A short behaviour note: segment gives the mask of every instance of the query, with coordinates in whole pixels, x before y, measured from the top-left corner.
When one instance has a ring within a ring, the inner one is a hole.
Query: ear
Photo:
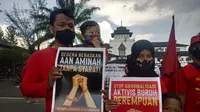
[[[53,35],[54,34],[53,25],[50,25],[50,31]]]

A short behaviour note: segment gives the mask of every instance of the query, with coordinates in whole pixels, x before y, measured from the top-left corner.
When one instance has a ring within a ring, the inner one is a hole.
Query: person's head
[[[182,106],[181,100],[176,94],[170,93],[164,93],[162,96],[162,100],[163,108],[164,112],[181,112]]]
[[[189,49],[189,53],[192,55],[195,60],[196,62],[196,60],[200,61],[200,34],[197,35],[192,37],[191,40]]]
[[[73,41],[75,37],[75,28],[73,12],[69,9],[55,9],[55,10],[51,12],[50,17],[50,30],[53,34],[55,38],[56,42],[59,46],[68,46],[73,44]]]
[[[158,75],[154,72],[155,61],[154,63],[154,47],[151,42],[150,42],[146,40],[140,40],[136,42],[132,45],[131,54],[129,58],[127,63],[128,65],[128,70],[130,71],[134,71],[132,72],[133,73],[129,72],[130,74],[128,75],[132,75],[134,74],[140,77],[153,77]],[[149,74],[150,71],[153,74]]]
[[[100,28],[98,23],[94,21],[88,21],[84,22],[80,27],[80,30],[82,34],[83,34],[87,44],[90,44],[88,45],[92,44],[91,41],[92,39],[96,38],[100,41],[101,41],[100,34]]]

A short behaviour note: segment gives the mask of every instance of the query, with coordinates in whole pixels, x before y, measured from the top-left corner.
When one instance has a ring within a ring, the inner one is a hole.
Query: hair
[[[96,22],[94,21],[88,21],[84,22],[80,27],[80,30],[82,34],[85,34],[86,30],[91,27],[95,26],[99,26],[100,25]]]
[[[162,102],[163,102],[167,99],[171,98],[175,99],[180,102],[180,107],[182,110],[182,104],[181,100],[176,94],[172,93],[166,93],[162,94]]]
[[[55,21],[57,15],[59,14],[63,14],[74,20],[74,18],[73,11],[69,9],[61,9],[55,8],[54,11],[51,12],[50,17],[50,25],[53,25]]]

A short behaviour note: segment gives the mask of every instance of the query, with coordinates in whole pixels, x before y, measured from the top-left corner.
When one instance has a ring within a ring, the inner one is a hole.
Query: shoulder
[[[183,67],[182,66],[182,70],[189,69],[193,67],[193,65],[191,64],[189,64],[187,65]]]
[[[28,60],[28,62],[32,60],[36,60],[41,59],[45,56],[47,56],[51,55],[52,52],[55,52],[56,54],[57,50],[56,49],[49,47],[41,50],[36,51],[32,54]]]

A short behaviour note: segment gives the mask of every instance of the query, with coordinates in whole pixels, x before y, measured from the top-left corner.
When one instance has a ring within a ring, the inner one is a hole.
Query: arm
[[[187,84],[186,75],[183,70],[184,69],[182,69],[179,74],[178,77],[178,90],[179,96],[181,100],[183,106],[184,108],[185,103],[187,90],[188,86]]]
[[[76,92],[77,92],[78,88],[73,87],[71,91],[63,105],[67,106],[71,106],[75,96]]]
[[[88,89],[84,91],[86,92],[84,94],[87,106],[91,108],[97,108],[93,100],[93,98],[92,98],[90,93]]]
[[[47,80],[45,80],[41,81],[41,74],[40,61],[41,63],[40,59],[41,57],[40,52],[35,52],[34,55],[33,53],[29,59],[29,62],[28,62],[25,74],[24,74],[22,82],[20,86],[21,92],[24,96],[31,97],[36,97],[43,98],[47,97]]]

